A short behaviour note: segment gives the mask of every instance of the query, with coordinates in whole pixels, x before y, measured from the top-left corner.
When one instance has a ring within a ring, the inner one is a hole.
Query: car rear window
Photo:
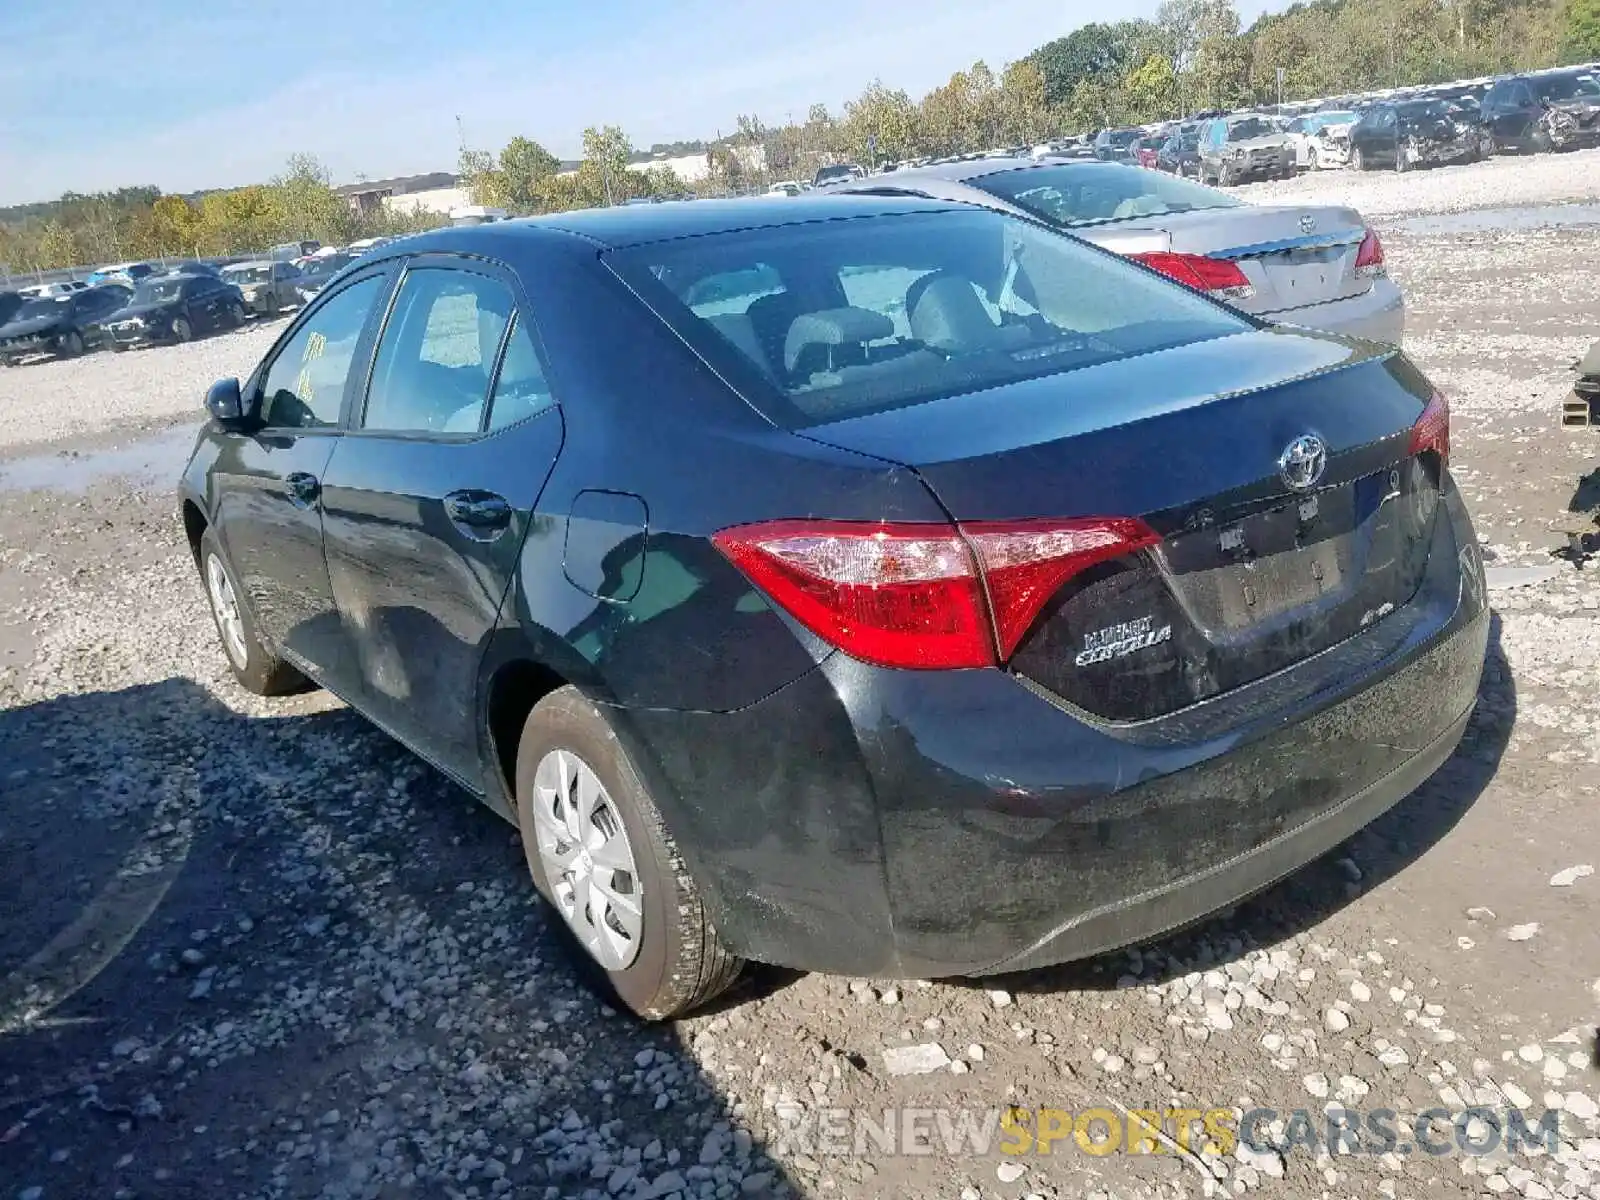
[[[1116,221],[1208,209],[1238,207],[1240,202],[1214,189],[1164,173],[1120,164],[1052,164],[996,173],[967,180],[973,186],[1009,202],[1053,224],[1071,228],[1112,223]]]
[[[1248,319],[1111,254],[1022,220],[977,208],[956,211],[845,218],[674,240],[609,252],[607,262],[654,310],[754,405],[781,427],[799,428],[1055,374],[1251,329]]]

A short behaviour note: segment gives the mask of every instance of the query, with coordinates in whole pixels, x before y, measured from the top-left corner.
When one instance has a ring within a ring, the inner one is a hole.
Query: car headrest
[[[785,341],[784,364],[787,371],[794,372],[804,351],[809,347],[817,346],[826,348],[849,345],[860,345],[894,336],[894,323],[889,317],[868,309],[853,307],[843,307],[802,314],[790,325]]]
[[[999,330],[981,303],[971,282],[955,274],[939,273],[916,281],[909,294],[909,323],[912,336],[928,347],[947,352],[970,352],[997,345],[1000,339]]]
[[[1159,198],[1152,196],[1139,196],[1125,199],[1117,205],[1112,215],[1114,219],[1119,219],[1151,215],[1159,215],[1167,211],[1166,205]]]

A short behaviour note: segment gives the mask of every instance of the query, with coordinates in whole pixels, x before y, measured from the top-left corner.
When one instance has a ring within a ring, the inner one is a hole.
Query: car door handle
[[[286,476],[284,481],[290,501],[298,507],[308,507],[318,500],[321,490],[320,481],[313,475],[303,472],[295,472]]]
[[[467,489],[450,493],[443,499],[447,517],[470,536],[480,539],[493,538],[509,527],[513,513],[512,506],[503,497],[489,492]]]

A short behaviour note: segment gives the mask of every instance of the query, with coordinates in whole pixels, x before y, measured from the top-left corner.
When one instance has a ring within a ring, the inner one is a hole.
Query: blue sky
[[[473,146],[496,147],[520,132],[565,157],[576,155],[585,124],[619,123],[637,145],[726,132],[741,111],[778,122],[820,100],[834,109],[876,76],[917,96],[980,56],[996,67],[1085,22],[1151,14],[1158,0],[1130,0],[1110,5],[1089,0],[805,0],[578,3],[529,0],[164,0],[98,7],[92,21],[71,16],[83,5],[0,3],[0,121],[0,205],[52,198],[61,193],[151,183],[173,192],[269,179],[293,152],[313,152],[340,181],[455,168],[458,113]],[[1268,4],[1247,0],[1240,6],[1246,22]]]

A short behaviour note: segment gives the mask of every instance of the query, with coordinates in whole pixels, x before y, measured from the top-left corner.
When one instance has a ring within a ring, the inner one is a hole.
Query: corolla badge
[[[1299,226],[1302,233],[1308,235],[1314,232],[1317,223],[1315,217],[1309,214],[1299,217]]]
[[[1321,480],[1327,466],[1327,449],[1321,438],[1314,434],[1304,434],[1291,441],[1279,457],[1277,464],[1281,480],[1293,491],[1305,491],[1311,489]]]

